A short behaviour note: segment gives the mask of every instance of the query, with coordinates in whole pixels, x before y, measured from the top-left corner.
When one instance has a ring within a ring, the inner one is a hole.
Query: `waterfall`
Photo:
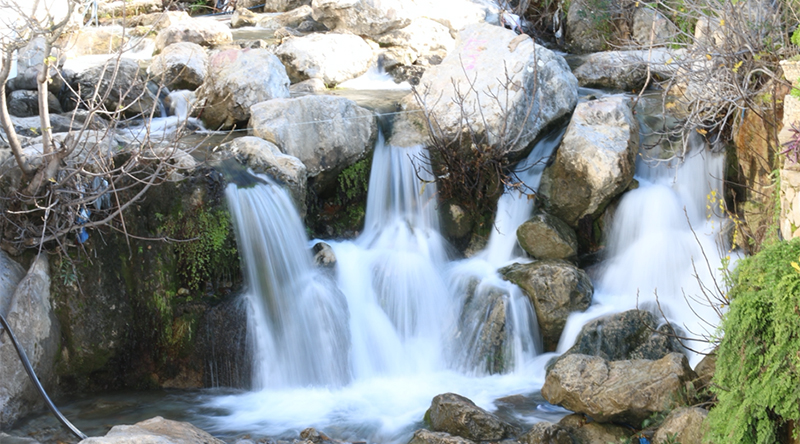
[[[226,193],[233,219],[247,286],[246,300],[250,306],[248,321],[248,341],[254,353],[253,387],[260,388],[312,385],[342,385],[350,380],[348,360],[349,336],[347,328],[348,316],[346,302],[334,284],[314,267],[306,236],[299,216],[286,192],[266,178],[261,178],[267,183],[244,189],[229,184]]]

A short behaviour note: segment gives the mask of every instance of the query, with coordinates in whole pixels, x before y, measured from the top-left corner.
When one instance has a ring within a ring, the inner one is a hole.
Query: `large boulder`
[[[477,406],[470,400],[462,396],[451,393],[434,396],[429,413],[432,431],[444,432],[474,441],[497,441],[507,438],[515,437],[520,431],[515,427]]]
[[[202,119],[209,128],[229,128],[237,123],[247,121],[250,117],[250,108],[255,104],[273,99],[289,97],[289,80],[284,67],[278,58],[265,49],[229,49],[215,54],[210,58],[206,82],[197,90],[198,103],[203,104]]]
[[[50,294],[50,278],[47,255],[40,255],[33,262],[27,274],[19,283],[15,292],[9,297],[8,293],[0,294],[0,308],[11,329],[28,358],[40,382],[49,390],[55,383],[54,365],[59,348],[59,325],[53,313]],[[40,406],[41,398],[24,370],[16,351],[10,340],[6,337],[7,333],[1,329],[3,338],[0,342],[0,419],[0,427],[8,426],[21,416]],[[3,264],[5,269],[2,276],[2,283],[6,291],[20,276],[20,267],[9,260],[3,252]]]
[[[683,354],[672,353],[657,361],[643,360],[607,361],[603,358],[577,354],[568,356],[558,361],[548,373],[541,393],[548,402],[562,406],[577,413],[583,413],[600,422],[621,421],[637,426],[645,419],[654,413],[664,411],[685,403],[686,390],[685,383],[691,381],[695,376]]]
[[[34,91],[22,90],[17,90],[10,93],[8,99],[8,111],[10,115],[20,117],[38,116],[39,112],[38,93]],[[56,96],[52,93],[47,91],[49,113],[62,113],[61,106]]]
[[[171,89],[188,89],[193,90],[200,86],[205,81],[209,58],[205,48],[194,43],[188,42],[180,42],[168,46],[157,56],[153,59],[148,69],[148,74],[162,80],[162,83]]]
[[[212,18],[193,18],[195,19],[179,21],[160,31],[156,39],[156,51],[161,51],[168,46],[174,43],[183,42],[191,42],[206,47],[214,47],[230,43],[233,41],[230,29],[222,23]]]
[[[573,437],[575,444],[603,444],[628,442],[628,438],[634,433],[630,428],[610,423],[588,422],[585,416],[580,414],[572,414],[566,416],[559,421],[558,426],[563,427],[570,431]]]
[[[260,138],[251,136],[238,138],[228,145],[220,147],[234,155],[236,159],[256,172],[266,174],[287,185],[295,204],[303,217],[305,212],[306,199],[307,167],[296,157],[282,153],[275,144]]]
[[[612,14],[614,10],[619,10],[618,0],[575,0],[570,2],[565,22],[566,34],[566,45],[570,52],[579,54],[604,51],[608,46],[609,40],[613,40],[613,31]]]
[[[256,15],[255,17],[258,27],[261,28],[274,31],[284,27],[292,28],[296,28],[301,25],[301,23],[312,20],[312,7],[305,5],[281,14],[270,14]]]
[[[372,63],[374,56],[372,48],[360,37],[356,35],[342,34],[313,34],[303,37],[293,37],[286,39],[275,52],[286,66],[287,72],[294,83],[311,78],[321,78],[329,88],[350,79],[355,78],[367,71]]]
[[[672,326],[667,324],[659,326],[658,319],[651,312],[640,310],[630,310],[625,312],[604,317],[592,321],[583,326],[574,345],[564,354],[578,354],[598,356],[611,361],[635,359],[645,359],[654,360],[659,359],[671,353],[682,353],[683,349]]]
[[[446,26],[427,18],[420,18],[413,21],[409,26],[382,34],[374,39],[384,48],[383,57],[383,66],[388,72],[398,65],[413,65],[426,66],[440,64],[449,51],[453,49],[455,41]]]
[[[463,361],[468,368],[492,374],[503,373],[507,368],[511,357],[513,345],[507,343],[508,329],[506,325],[506,315],[509,309],[508,304],[509,296],[506,290],[490,285],[479,285],[478,280],[473,280],[466,289],[466,299],[462,308],[459,320],[459,336],[464,335],[463,344],[469,344],[461,351],[464,357]]]
[[[591,54],[582,58],[583,63],[573,71],[580,86],[594,88],[617,89],[626,91],[637,90],[643,87],[647,79],[647,70],[649,65],[651,73],[651,80],[665,80],[674,76],[680,64],[676,61],[686,52],[661,48],[655,48],[651,50],[608,51]]]
[[[562,260],[542,260],[527,264],[515,264],[500,270],[503,278],[517,284],[529,298],[535,309],[545,351],[555,351],[568,316],[575,311],[585,311],[591,303],[593,292],[593,287],[591,281],[586,273],[572,264]]]
[[[528,254],[537,259],[568,259],[576,256],[578,247],[577,236],[574,230],[561,220],[542,211],[538,211],[533,217],[519,226],[516,233],[519,244]]]
[[[647,3],[640,3],[641,6],[636,9],[633,15],[632,38],[640,45],[647,47],[665,45],[674,42],[680,32],[679,28],[659,11]]]
[[[25,276],[25,271],[23,267],[11,259],[4,251],[0,250],[0,314],[6,315],[9,311],[10,306],[13,301],[13,297],[19,283]]]
[[[403,0],[313,0],[312,3],[314,20],[322,23],[332,30],[348,32],[357,35],[374,36],[409,25],[415,14],[414,3]]]
[[[313,178],[317,191],[335,179],[340,171],[364,157],[372,148],[377,135],[377,122],[373,112],[359,106],[347,98],[321,95],[323,96],[307,96],[290,99],[276,99],[256,104],[252,108],[252,115],[249,126],[251,134],[273,143],[284,153],[298,158],[307,166],[309,178]]]
[[[103,437],[93,437],[80,441],[80,444],[179,444],[224,444],[224,442],[189,423],[169,420],[161,417],[156,417],[131,425],[116,425]]]
[[[434,116],[444,138],[452,138],[463,130],[466,122],[476,133],[486,135],[489,144],[511,157],[520,157],[543,129],[572,111],[577,101],[577,82],[563,58],[549,50],[536,44],[527,35],[520,35],[501,27],[483,23],[469,26],[459,33],[454,50],[449,53],[442,63],[427,70],[421,80],[419,90],[428,112]],[[463,102],[458,99],[459,94],[463,95]],[[407,106],[413,108],[418,104],[414,103]]]
[[[653,437],[653,443],[658,444],[665,444],[676,442],[683,444],[701,444],[706,430],[705,420],[708,415],[708,411],[698,407],[682,407],[674,410],[668,415]]]
[[[102,104],[106,109],[112,112],[122,109],[125,116],[137,116],[143,114],[149,115],[153,109],[157,109],[157,99],[153,92],[148,88],[144,73],[136,61],[126,58],[86,56],[68,60],[65,64],[63,70],[73,90],[80,94],[80,98],[71,95],[62,100],[62,105],[65,110],[74,108],[79,100],[82,109],[91,107],[98,97],[104,97]]]
[[[632,181],[639,142],[639,125],[632,112],[629,98],[621,96],[611,96],[596,100],[580,103],[576,108],[556,155],[554,163],[545,169],[538,192],[544,197],[545,209],[574,228],[582,217],[598,215],[613,198],[625,190]]]
[[[434,432],[424,429],[418,429],[413,435],[408,444],[474,444],[474,442],[470,440],[458,436],[454,436],[443,432]]]

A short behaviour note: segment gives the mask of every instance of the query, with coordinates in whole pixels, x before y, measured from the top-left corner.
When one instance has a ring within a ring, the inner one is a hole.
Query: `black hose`
[[[65,426],[76,436],[82,440],[89,438],[73,425],[70,421],[65,418],[51,400],[39,381],[29,361],[25,352],[17,340],[5,318],[0,313],[0,324],[7,333],[19,356],[21,362],[26,372],[49,409],[57,418]],[[0,330],[1,335],[3,330]]]

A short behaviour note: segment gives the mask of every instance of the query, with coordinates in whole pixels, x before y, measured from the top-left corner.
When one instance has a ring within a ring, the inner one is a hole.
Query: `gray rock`
[[[474,444],[473,441],[460,437],[451,435],[443,432],[434,432],[424,429],[420,429],[415,432],[408,444]]]
[[[716,368],[716,363],[717,359],[716,350],[706,356],[698,363],[694,369],[698,376],[698,380],[694,386],[699,390],[710,388],[711,384]]]
[[[34,91],[38,91],[38,75],[41,70],[41,66],[33,66],[19,71],[17,76],[7,81],[7,91],[25,90]],[[56,68],[51,68],[50,73],[51,81],[48,85],[48,91],[54,94],[58,94],[61,88],[66,84]]]
[[[60,333],[58,323],[53,314],[50,297],[50,279],[47,256],[42,254],[34,260],[27,274],[19,283],[10,301],[0,301],[7,309],[4,315],[45,389],[51,389],[55,383],[54,364],[59,348]],[[39,396],[25,371],[11,342],[3,331],[0,343],[0,360],[3,364],[0,368],[0,426],[7,426],[23,415],[42,405]],[[7,287],[18,275],[17,267],[10,265],[5,277]]]
[[[39,441],[29,437],[25,437],[9,435],[5,433],[0,432],[0,444],[40,444]]]
[[[325,84],[323,80],[319,78],[314,78],[290,85],[290,92],[293,94],[303,94],[324,92],[328,89]]]
[[[279,47],[276,53],[286,66],[287,73],[294,83],[311,78],[321,78],[329,88],[350,79],[355,78],[367,71],[373,60],[374,56],[372,48],[361,38],[356,35],[342,34],[314,34],[302,37],[291,37],[285,40]]]
[[[577,256],[577,236],[574,230],[561,220],[540,210],[530,219],[517,228],[517,238],[520,245],[528,254],[537,259],[568,259]]]
[[[191,42],[206,47],[214,47],[230,43],[233,41],[231,32],[229,28],[217,20],[210,18],[194,18],[190,20],[179,21],[160,31],[156,39],[156,50],[159,52],[171,44],[181,42]]]
[[[426,66],[439,64],[455,46],[455,41],[446,26],[427,18],[420,18],[415,20],[407,27],[391,31],[376,37],[376,41],[384,48],[383,57],[384,68],[389,71],[398,65],[417,65]]]
[[[24,117],[20,118],[12,116],[12,121],[18,133],[28,137],[36,137],[41,135],[41,121],[37,114],[36,116]],[[50,125],[52,133],[56,133],[67,132],[79,129],[83,123],[77,120],[73,123],[71,115],[66,115],[52,114],[50,117]]]
[[[256,172],[266,174],[287,185],[298,209],[303,217],[305,213],[307,176],[307,167],[296,157],[282,153],[276,145],[259,137],[247,136],[236,139],[226,148],[241,162],[251,168]]]
[[[665,444],[675,442],[683,444],[700,444],[704,442],[703,438],[707,427],[705,420],[708,414],[707,410],[696,407],[683,407],[672,410],[656,432],[653,438],[653,444]]]
[[[252,114],[250,122],[251,134],[271,142],[278,146],[283,153],[299,158],[307,166],[309,178],[314,178],[314,186],[318,190],[334,180],[343,169],[361,159],[373,146],[377,133],[377,125],[374,113],[357,105],[351,100],[341,97],[319,95],[321,96],[307,96],[291,99],[276,99],[256,104],[251,108]]]
[[[669,79],[675,75],[679,65],[677,61],[685,52],[661,48],[655,48],[650,51],[644,50],[618,51],[608,51],[596,53],[583,57],[583,63],[573,71],[581,87],[616,89],[628,91],[641,89],[644,85],[647,77],[647,69],[649,65],[651,72],[651,81]]]
[[[8,111],[10,115],[20,117],[39,116],[38,93],[35,91],[17,90],[10,93],[8,99]],[[54,114],[62,112],[61,106],[54,94],[48,91],[48,104],[49,112]]]
[[[79,91],[81,103],[92,103],[98,97],[106,96],[102,104],[109,112],[124,108],[123,115],[128,116],[136,116],[144,113],[149,114],[157,105],[157,99],[153,93],[148,87],[144,75],[137,62],[128,58],[104,57],[87,56],[68,60],[65,64],[63,69],[74,91]],[[78,98],[72,97],[67,100],[74,102],[68,106],[62,102],[63,109],[72,109],[75,105],[74,101]]]
[[[161,0],[116,0],[112,1],[98,2],[98,16],[104,16],[119,17],[124,15],[129,17],[141,14],[153,13],[163,10],[163,5]]]
[[[255,26],[258,22],[258,15],[247,9],[243,7],[239,6],[234,12],[231,17],[231,28],[235,29],[245,27],[250,27]]]
[[[239,122],[247,121],[250,117],[251,107],[255,104],[273,99],[289,97],[289,79],[283,66],[276,56],[265,49],[239,50],[230,49],[215,53],[210,59],[206,81],[197,91],[198,103],[205,103],[201,118],[209,128],[229,128]]]
[[[692,380],[695,376],[683,354],[672,353],[657,361],[643,360],[607,361],[602,358],[578,354],[570,355],[558,361],[548,373],[541,393],[548,402],[562,406],[577,413],[584,413],[599,422],[622,421],[637,425],[652,414],[673,408],[686,402],[685,395],[685,383]]]
[[[564,260],[542,260],[527,264],[515,264],[504,268],[499,271],[503,278],[512,282],[519,286],[528,297],[535,309],[545,351],[555,351],[568,316],[575,311],[585,311],[591,303],[593,292],[593,287],[587,274],[582,270]]]
[[[577,444],[603,444],[628,442],[628,439],[634,432],[628,428],[613,424],[608,423],[588,422],[584,415],[572,414],[564,417],[558,424],[570,431],[574,441]]]
[[[290,11],[305,6],[309,6],[312,0],[251,0],[255,3],[253,5],[265,4],[263,8],[265,12],[277,12]]]
[[[674,337],[675,333],[672,326],[668,325],[658,326],[658,319],[651,312],[640,310],[630,310],[625,312],[597,319],[586,324],[581,330],[575,344],[565,354],[580,354],[598,356],[611,361],[633,359],[647,359],[654,360],[659,359],[671,353],[682,353],[683,351],[679,341]]]
[[[111,26],[85,27],[81,28],[80,32],[73,33],[68,35],[68,43],[65,47],[70,58],[92,55],[113,54],[121,50],[130,40],[130,36],[123,26],[119,25],[109,25]]]
[[[466,299],[462,308],[459,320],[458,334],[464,345],[461,360],[467,368],[491,374],[503,373],[512,356],[513,351],[507,341],[506,314],[508,309],[507,302],[509,296],[507,291],[491,285],[478,285],[480,281],[472,280],[465,290]]]
[[[538,191],[545,199],[545,210],[574,228],[582,217],[598,215],[612,199],[626,189],[632,180],[639,141],[639,125],[631,110],[628,97],[610,96],[598,100],[580,103],[576,108],[556,155],[554,163],[546,168]]]
[[[19,283],[26,275],[24,268],[19,264],[8,256],[4,251],[0,250],[0,314],[6,315],[9,311],[12,303],[14,301],[13,297]]]
[[[496,416],[475,405],[472,401],[459,395],[451,393],[435,396],[432,402],[430,412],[431,428],[435,431],[447,433],[474,441],[495,441],[516,436],[520,432],[517,428],[507,423]]]
[[[19,50],[17,58],[17,71],[22,72],[32,67],[37,67],[41,66],[44,60],[44,48],[45,44],[44,37],[39,36],[30,40],[23,48]],[[61,52],[59,48],[51,48],[51,56],[57,60],[61,59]]]
[[[335,267],[337,260],[334,252],[330,245],[324,242],[317,242],[313,247],[314,257],[314,261],[316,265],[328,268]]]
[[[608,43],[614,40],[614,26],[612,20],[614,12],[620,10],[619,0],[575,0],[570,2],[564,26],[566,31],[566,45],[571,53],[580,54],[602,51],[608,49]]]
[[[680,31],[677,26],[668,19],[659,11],[655,9],[649,4],[641,2],[641,6],[636,9],[633,16],[633,28],[632,37],[639,45],[646,46],[652,46],[664,45],[674,41]]]
[[[205,48],[190,42],[179,42],[168,46],[158,55],[154,57],[147,71],[152,76],[158,79],[170,89],[188,89],[193,90],[200,86],[205,80],[209,58]]]
[[[306,21],[312,20],[312,7],[305,5],[278,15],[272,14],[265,14],[259,17],[257,21],[258,27],[270,30],[277,30],[284,27],[296,28]]]
[[[543,421],[536,424],[527,432],[517,440],[522,444],[575,444],[571,432],[568,428],[558,424],[554,424],[546,421]]]
[[[155,417],[148,420],[140,422],[134,425],[121,425],[115,426],[103,437],[94,437],[83,440],[78,444],[223,444],[225,443],[189,423],[169,420],[159,417]]]
[[[440,64],[429,68],[422,77],[419,89],[428,110],[435,116],[444,136],[449,138],[461,132],[466,121],[475,132],[487,135],[488,143],[511,157],[519,157],[544,127],[570,113],[577,103],[577,82],[562,57],[534,43],[530,38],[498,26],[483,23],[469,26],[460,32],[455,47]],[[459,106],[454,85],[466,96],[463,107]],[[503,136],[510,141],[503,146],[497,146]],[[501,101],[491,100],[492,94],[504,97]],[[504,86],[508,86],[509,97],[506,103]],[[505,85],[506,72],[512,79]],[[413,108],[416,103],[408,103],[408,107]],[[509,132],[503,133],[503,128],[510,128]]]
[[[375,36],[396,29],[402,28],[410,24],[416,12],[410,2],[403,0],[385,0],[380,2],[360,0],[313,0],[312,3],[314,20],[322,23],[332,30],[348,32],[356,35]]]

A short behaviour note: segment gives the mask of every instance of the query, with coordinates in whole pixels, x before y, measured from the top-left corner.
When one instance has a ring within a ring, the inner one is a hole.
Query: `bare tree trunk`
[[[6,83],[10,70],[11,63],[13,55],[13,51],[8,51],[5,55],[2,68],[0,71],[0,124],[3,128],[5,132],[11,149],[19,167],[26,176],[31,176],[34,172],[27,164],[22,156],[22,149],[13,124],[9,114],[6,99]]]

